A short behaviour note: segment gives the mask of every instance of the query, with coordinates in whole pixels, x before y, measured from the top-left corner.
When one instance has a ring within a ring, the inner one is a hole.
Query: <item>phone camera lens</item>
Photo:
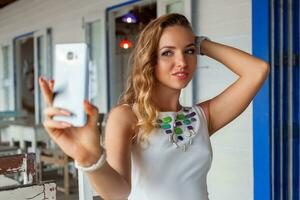
[[[73,60],[74,56],[73,52],[68,52],[67,55],[67,59],[69,60]]]

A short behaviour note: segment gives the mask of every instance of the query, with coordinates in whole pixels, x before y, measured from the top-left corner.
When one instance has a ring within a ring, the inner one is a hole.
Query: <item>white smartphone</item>
[[[87,120],[87,116],[85,112],[83,104],[84,100],[88,98],[88,70],[87,45],[84,43],[70,43],[68,44],[57,44],[55,47],[55,55],[54,78],[55,83],[54,86],[54,97],[53,106],[64,109],[72,113],[71,116],[54,116],[53,118],[54,120],[67,122],[71,124],[76,127],[81,127],[85,125]]]

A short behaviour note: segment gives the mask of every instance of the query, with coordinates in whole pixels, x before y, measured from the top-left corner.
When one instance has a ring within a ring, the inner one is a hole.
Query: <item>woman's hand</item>
[[[98,127],[97,129],[97,124],[99,116],[97,107],[94,106],[87,101],[86,100],[83,102],[85,110],[88,115],[88,119],[87,124],[83,127],[74,127],[70,124],[66,122],[55,121],[52,119],[54,115],[60,115],[67,116],[71,114],[69,111],[60,108],[56,108],[52,106],[53,102],[53,94],[54,80],[47,82],[44,78],[40,77],[39,82],[44,98],[47,103],[48,107],[44,110],[45,120],[43,124],[46,130],[50,136],[66,154],[76,160],[80,165],[84,166],[88,166],[95,163],[97,161],[101,154],[102,149],[100,145],[100,135]]]

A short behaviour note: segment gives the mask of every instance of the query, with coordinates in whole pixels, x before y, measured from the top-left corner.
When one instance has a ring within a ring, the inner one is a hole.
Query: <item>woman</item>
[[[111,110],[106,126],[105,149],[101,148],[97,129],[98,109],[85,100],[84,104],[88,117],[88,124],[81,128],[74,128],[69,124],[52,120],[53,115],[69,115],[69,111],[52,107],[52,97],[53,81],[48,82],[41,78],[40,83],[44,96],[50,106],[45,111],[46,118],[44,125],[47,131],[64,152],[74,159],[78,168],[85,170],[96,191],[105,199],[114,199],[151,200],[187,199],[192,200],[208,200],[206,176],[211,164],[212,153],[209,137],[242,113],[249,104],[267,77],[269,68],[267,63],[235,48],[216,43],[202,37],[196,40],[190,25],[184,16],[177,14],[168,14],[158,18],[147,25],[140,35],[132,57],[132,69],[127,88],[122,97],[119,105]],[[197,61],[196,53],[199,52],[204,55],[219,61],[240,77],[219,95],[207,101],[197,104],[192,107],[183,107],[179,101],[180,92],[191,80],[195,70]]]

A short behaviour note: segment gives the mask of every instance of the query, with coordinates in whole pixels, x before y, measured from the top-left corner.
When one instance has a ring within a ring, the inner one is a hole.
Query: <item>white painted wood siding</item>
[[[253,200],[253,153],[252,144],[253,146],[252,135],[253,131],[252,126],[252,102],[244,113],[231,123],[216,133],[211,139],[213,147],[213,162],[211,170],[208,177],[208,186],[211,200]],[[201,0],[194,2],[193,18],[195,23],[195,32],[199,34],[208,36],[215,41],[239,48],[249,53],[252,53],[252,41],[251,0]],[[204,56],[200,56],[198,65],[196,83],[198,89],[195,100],[202,101],[213,97],[221,92],[238,78],[237,76],[219,63]]]

